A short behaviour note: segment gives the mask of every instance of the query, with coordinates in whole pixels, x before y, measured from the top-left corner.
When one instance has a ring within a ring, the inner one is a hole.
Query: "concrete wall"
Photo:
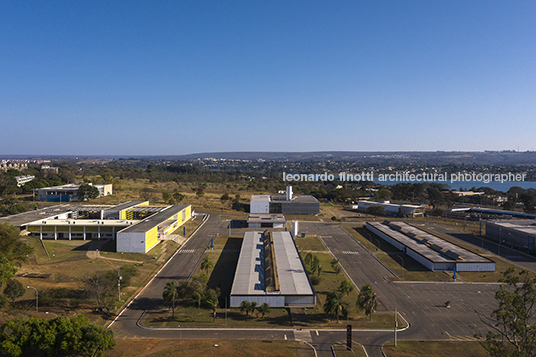
[[[250,204],[250,213],[270,213],[269,210],[269,202],[267,201],[251,201]]]
[[[117,235],[117,252],[122,252],[145,253],[146,251],[146,234],[143,232],[123,233],[119,232]]]
[[[524,232],[511,228],[503,227],[493,222],[486,222],[486,237],[495,242],[499,243],[499,241],[502,245],[511,246],[523,250],[526,252],[530,251],[533,254],[536,250],[536,235]]]

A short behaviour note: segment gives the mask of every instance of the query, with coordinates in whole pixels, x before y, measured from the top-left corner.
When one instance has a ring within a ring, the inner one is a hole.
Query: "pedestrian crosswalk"
[[[341,253],[348,255],[359,255],[359,252],[351,251],[344,251]]]
[[[196,251],[193,249],[184,249],[186,250],[182,250],[178,253],[193,253]]]

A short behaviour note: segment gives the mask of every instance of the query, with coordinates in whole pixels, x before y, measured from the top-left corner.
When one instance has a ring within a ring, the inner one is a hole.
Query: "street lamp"
[[[119,276],[118,279],[118,300],[121,301],[120,285],[122,278],[122,276]]]
[[[402,268],[405,269],[404,267],[404,263],[403,259],[400,255],[396,255],[396,257],[400,258],[402,263]],[[402,272],[402,278],[404,278],[404,269]]]
[[[182,330],[180,325],[178,325],[180,336],[180,344],[182,344]]]
[[[27,286],[27,289],[32,288],[36,291],[36,312],[38,312],[38,291],[35,287],[31,286]]]
[[[50,312],[49,313],[48,311],[44,313],[46,314],[49,315],[47,314],[52,314],[56,316],[57,317],[59,317],[56,313]]]

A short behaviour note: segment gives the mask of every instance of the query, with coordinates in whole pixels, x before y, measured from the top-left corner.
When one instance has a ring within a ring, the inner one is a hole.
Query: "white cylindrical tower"
[[[300,222],[296,221],[293,221],[292,224],[292,233],[293,237],[297,237],[298,235],[298,223]]]
[[[292,186],[287,186],[286,189],[286,200],[288,201],[292,200],[293,193],[292,190]]]

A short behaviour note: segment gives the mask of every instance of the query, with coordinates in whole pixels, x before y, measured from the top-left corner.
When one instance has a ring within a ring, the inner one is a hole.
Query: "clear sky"
[[[178,1],[22,1],[1,0],[0,11],[0,156],[15,154],[60,155],[174,155],[203,152],[242,151],[324,151],[501,150],[505,149],[536,150],[536,1],[209,1]]]

